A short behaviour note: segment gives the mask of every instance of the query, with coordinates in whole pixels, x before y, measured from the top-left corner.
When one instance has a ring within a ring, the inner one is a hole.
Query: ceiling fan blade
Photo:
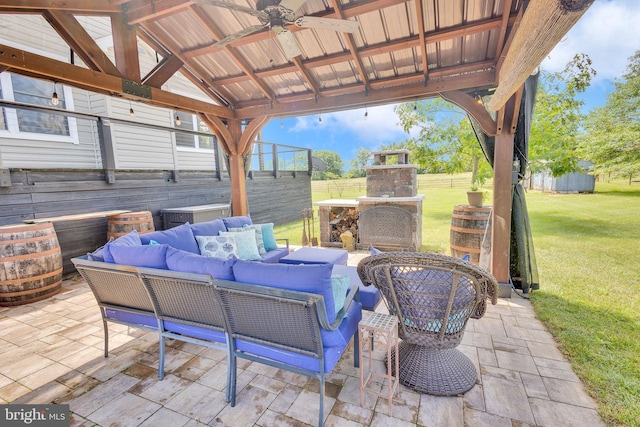
[[[344,32],[353,33],[357,31],[359,27],[359,23],[357,21],[326,18],[307,16],[303,16],[295,20],[295,24],[300,27],[322,29]]]
[[[294,36],[290,31],[286,29],[282,29],[282,31],[276,33],[276,36],[287,58],[292,58],[301,55],[302,53],[298,45]]]
[[[196,0],[197,3],[219,7],[230,9],[236,11],[245,13],[250,14],[257,17],[262,21],[268,22],[269,18],[265,12],[254,9],[240,5],[226,2],[218,0]]]
[[[283,8],[287,10],[294,11],[295,11],[300,8],[303,4],[307,2],[309,0],[283,0],[279,3],[279,7],[282,9]]]
[[[221,47],[225,46],[238,39],[256,32],[266,27],[268,24],[260,24],[262,25],[257,25],[246,28],[240,31],[225,37],[212,45],[212,46],[217,47]]]

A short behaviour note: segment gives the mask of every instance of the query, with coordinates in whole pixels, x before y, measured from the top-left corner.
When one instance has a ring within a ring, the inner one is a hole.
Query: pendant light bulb
[[[131,100],[130,102],[130,108],[129,113],[131,118],[134,118],[135,116],[135,112],[133,108],[132,107]]]
[[[176,112],[176,116],[175,121],[176,126],[180,126],[181,125],[181,121],[179,116]]]
[[[322,123],[322,118],[323,117],[319,116],[318,121],[320,123]]]
[[[58,105],[59,104],[59,100],[58,95],[56,91],[56,82],[54,82],[54,88],[51,99],[51,103],[54,105]]]

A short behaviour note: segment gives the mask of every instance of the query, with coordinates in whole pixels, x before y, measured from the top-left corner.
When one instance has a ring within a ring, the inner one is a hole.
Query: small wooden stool
[[[360,355],[360,395],[361,405],[364,406],[364,396],[365,392],[381,397],[387,397],[390,413],[392,409],[392,399],[398,387],[398,359],[396,356],[394,366],[392,366],[392,348],[395,348],[395,354],[398,354],[398,321],[396,316],[380,313],[363,311],[363,319],[359,322]],[[382,339],[386,343],[387,359],[387,372],[383,373],[374,371],[372,366],[373,362],[373,344],[376,338]],[[382,380],[382,385],[379,392],[374,385],[374,378],[378,378]],[[383,394],[385,382],[387,386],[387,393]],[[366,368],[364,363],[367,357],[368,361]]]

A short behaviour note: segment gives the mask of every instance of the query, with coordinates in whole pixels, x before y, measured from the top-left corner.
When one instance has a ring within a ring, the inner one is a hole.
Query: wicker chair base
[[[456,348],[439,350],[419,345],[411,344],[401,341],[399,345],[399,379],[402,384],[421,393],[436,395],[450,396],[462,394],[471,389],[477,383],[477,372],[471,360]],[[395,364],[395,352],[392,352],[391,363]]]

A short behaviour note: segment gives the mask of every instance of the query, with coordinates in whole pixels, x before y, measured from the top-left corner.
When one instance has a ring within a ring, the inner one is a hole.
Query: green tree
[[[469,120],[464,111],[456,106],[441,99],[433,99],[421,102],[404,103],[396,106],[395,110],[399,117],[401,125],[406,133],[417,133],[417,137],[411,137],[402,143],[395,143],[396,148],[408,148],[412,153],[413,162],[417,164],[427,173],[447,173],[472,172],[472,185],[482,185],[492,174],[490,166],[486,161],[475,136]]]
[[[320,150],[316,151],[313,151],[313,155],[323,160],[327,166],[325,171],[314,171],[312,177],[313,180],[317,180],[336,179],[342,177],[343,173],[343,162],[339,154],[335,152],[327,150]]]
[[[579,132],[583,116],[580,112],[584,102],[576,99],[576,95],[585,91],[596,72],[591,66],[591,60],[587,55],[578,54],[570,61],[562,72],[551,73],[542,71],[540,77],[537,91],[529,143],[529,168],[535,172],[545,170],[549,170],[552,175],[557,177],[577,170],[579,158],[577,150]]]
[[[640,173],[640,49],[629,60],[626,71],[621,80],[615,82],[615,90],[607,96],[606,106],[594,108],[586,119],[584,125],[586,131],[579,144],[579,151],[583,158],[594,163],[591,169],[594,174],[610,174],[625,177],[631,182],[632,178]]]
[[[366,177],[366,168],[370,163],[372,152],[369,148],[359,148],[357,153],[355,157],[350,161],[350,168],[346,175],[350,178]]]

